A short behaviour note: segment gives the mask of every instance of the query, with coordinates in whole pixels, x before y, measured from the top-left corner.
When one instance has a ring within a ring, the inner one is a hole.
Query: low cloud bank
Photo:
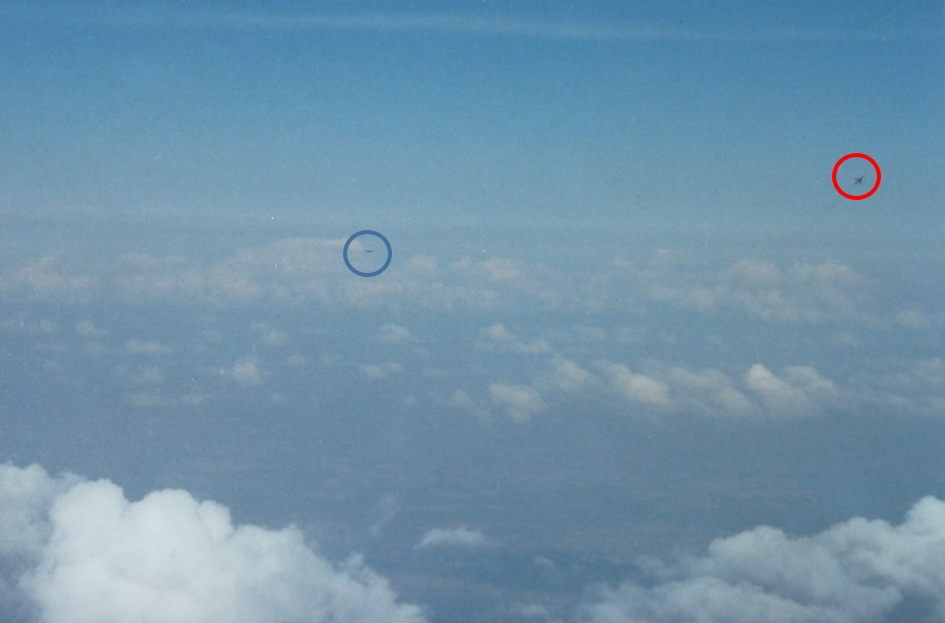
[[[355,557],[335,567],[305,544],[302,532],[293,527],[275,531],[253,526],[233,526],[227,507],[210,501],[199,502],[184,490],[159,490],[136,502],[128,501],[120,488],[106,479],[92,482],[70,475],[52,478],[37,464],[23,469],[7,464],[0,467],[0,560],[5,577],[0,578],[0,597],[13,604],[0,609],[26,611],[28,619],[50,623],[317,623],[420,623],[426,620],[417,606],[400,604],[387,582]]]
[[[790,537],[780,530],[764,526],[712,542],[705,556],[685,559],[669,566],[659,561],[647,561],[656,583],[644,585],[630,581],[601,591],[597,602],[583,606],[579,620],[585,623],[651,623],[696,621],[703,623],[757,623],[764,620],[791,623],[863,623],[881,621],[906,599],[929,601],[936,607],[934,620],[945,621],[945,503],[929,496],[916,504],[898,527],[883,521],[855,518],[810,537]]]
[[[682,255],[660,250],[643,266],[617,258],[580,273],[496,256],[476,261],[467,257],[440,267],[433,258],[421,256],[397,264],[382,280],[355,280],[342,261],[343,240],[292,238],[246,249],[210,266],[182,258],[137,254],[123,255],[104,266],[57,256],[32,257],[21,265],[0,269],[0,289],[6,296],[61,302],[125,299],[136,302],[203,302],[238,306],[263,301],[286,303],[312,302],[329,308],[366,309],[392,304],[444,312],[459,310],[568,310],[577,313],[612,311],[637,313],[649,308],[660,314],[671,309],[717,317],[721,314],[795,326],[847,322],[873,329],[881,327],[928,331],[943,325],[945,317],[929,310],[878,307],[875,286],[848,266],[834,262],[780,266],[748,257],[724,270],[698,270]],[[529,344],[516,342],[500,323],[486,330],[486,339],[524,353],[546,352],[548,345],[540,340]],[[409,339],[407,329],[389,324],[376,339],[394,344]],[[269,339],[284,343],[289,336],[274,330]]]

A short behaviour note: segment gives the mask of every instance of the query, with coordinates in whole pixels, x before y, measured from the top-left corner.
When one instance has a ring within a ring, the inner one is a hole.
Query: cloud
[[[63,23],[75,26],[171,28],[288,31],[334,30],[429,34],[440,33],[487,37],[511,37],[582,41],[640,42],[644,41],[721,42],[758,42],[877,41],[898,38],[918,38],[934,36],[934,31],[891,31],[887,28],[880,31],[799,30],[795,29],[723,31],[636,23],[607,23],[596,21],[525,19],[499,15],[464,15],[441,13],[368,12],[339,14],[319,13],[196,10],[137,10],[130,8],[111,8],[107,11],[87,6],[80,10],[61,8],[56,11],[13,5],[4,8],[0,15],[26,22]]]
[[[858,388],[859,394],[886,408],[892,407],[896,410],[925,415],[945,415],[945,362],[938,358],[899,363],[901,369],[893,374],[870,376],[864,379],[865,386]]]
[[[422,255],[415,256],[408,260],[404,265],[405,269],[415,273],[423,275],[427,277],[431,277],[435,275],[438,269],[438,262],[433,256]]]
[[[592,374],[571,360],[560,358],[556,361],[554,370],[552,374],[552,383],[559,389],[569,394],[581,394],[588,390],[588,388],[597,383],[598,379]]]
[[[746,258],[721,271],[707,272],[680,254],[664,250],[657,252],[648,264],[640,266],[617,258],[595,269],[575,273],[498,256],[477,261],[467,256],[439,270],[432,258],[419,258],[391,268],[382,279],[353,279],[339,257],[345,240],[293,238],[243,250],[229,258],[206,267],[183,258],[133,254],[121,256],[117,261],[89,269],[90,275],[71,275],[71,264],[50,257],[35,259],[0,275],[0,291],[25,292],[51,299],[70,300],[80,291],[84,297],[125,298],[139,303],[154,300],[185,302],[197,301],[240,306],[263,300],[293,303],[308,301],[327,308],[375,308],[393,304],[437,310],[560,309],[596,313],[612,309],[641,316],[654,307],[672,306],[687,312],[744,314],[767,322],[816,323],[853,320],[877,324],[866,308],[868,282],[847,266],[834,262],[779,267],[765,260]],[[929,327],[932,320],[921,312],[905,311],[889,321],[912,327]],[[513,340],[508,343],[520,353],[549,352],[549,344],[540,338],[529,344]],[[501,323],[488,328],[483,337],[497,343],[511,336],[500,334]],[[584,341],[607,340],[603,329],[586,327]],[[278,346],[289,337],[271,329],[268,337]],[[383,332],[378,339],[398,339],[398,334]]]
[[[393,324],[389,324],[381,327],[378,331],[375,340],[378,342],[388,344],[398,344],[411,341],[413,338],[409,330],[403,327]]]
[[[928,330],[932,325],[932,321],[927,313],[917,310],[903,310],[896,313],[895,318],[896,324],[910,329],[919,330]]]
[[[734,264],[729,270],[729,274],[738,280],[753,283],[759,283],[770,284],[779,281],[780,277],[780,272],[776,266],[769,262],[750,259],[745,259]]]
[[[493,344],[500,345],[510,351],[519,354],[535,354],[551,352],[551,348],[547,341],[543,338],[539,338],[530,343],[526,343],[519,340],[501,323],[497,323],[482,330],[482,333],[488,341],[487,344]]]
[[[538,603],[517,603],[512,605],[508,609],[509,613],[518,617],[529,619],[530,618],[536,618],[547,619],[551,614],[546,607]]]
[[[195,406],[203,404],[211,397],[210,395],[193,392],[182,395],[180,401],[182,405]]]
[[[883,521],[855,518],[810,537],[789,537],[781,530],[764,526],[712,542],[704,556],[684,558],[670,566],[656,560],[643,561],[657,581],[642,585],[631,581],[600,591],[598,602],[582,606],[580,620],[589,623],[652,623],[690,621],[709,623],[755,623],[759,621],[788,621],[792,623],[864,623],[878,621],[907,598],[931,602],[938,608],[938,621],[945,615],[945,503],[929,496],[916,504],[897,527]]]
[[[30,334],[37,335],[51,336],[59,332],[59,326],[53,321],[45,318],[41,318],[34,322],[28,322],[21,316],[15,318],[11,318],[4,321],[1,326],[19,331],[25,331]]]
[[[897,380],[913,387],[928,387],[945,389],[945,361],[937,359],[925,359],[917,361],[911,364],[909,373],[897,375]]]
[[[7,464],[0,467],[0,555],[6,556],[17,555],[34,555],[41,550],[50,538],[52,531],[46,519],[46,515],[54,500],[80,481],[77,476],[65,475],[53,480],[38,464],[20,469]]]
[[[465,392],[459,389],[457,389],[446,402],[447,405],[456,408],[473,409],[475,405],[471,397]]]
[[[403,373],[404,369],[401,364],[393,362],[377,365],[361,365],[360,368],[363,374],[371,380],[381,380],[393,375]]]
[[[552,351],[551,347],[547,341],[543,338],[539,338],[530,343],[523,343],[516,346],[515,351],[521,354],[533,354],[548,353]]]
[[[859,291],[866,282],[849,267],[833,262],[818,265],[796,264],[783,273],[772,264],[755,260],[743,260],[732,267],[725,278],[712,290],[714,297],[722,303],[739,307],[752,316],[767,321],[821,323],[826,321],[862,317]]]
[[[531,385],[542,395],[558,401],[582,401],[595,396],[604,396],[611,392],[608,381],[582,367],[579,363],[557,354],[552,357],[550,368],[537,376]]]
[[[158,394],[147,392],[138,392],[126,396],[126,400],[132,407],[145,409],[154,408],[166,405],[165,399]]]
[[[680,309],[714,314],[733,310],[767,322],[780,322],[817,324],[829,321],[872,321],[864,306],[868,299],[863,293],[868,282],[849,267],[835,262],[827,262],[819,265],[797,264],[783,269],[770,262],[750,258],[741,260],[722,272],[704,272],[671,253],[659,252],[645,268],[622,260],[613,260],[595,274],[584,277],[583,291],[595,310],[614,307],[642,314],[654,304],[667,304]]]
[[[512,334],[500,323],[498,323],[486,328],[481,332],[493,342],[504,343],[511,342],[514,338]]]
[[[156,342],[148,342],[137,340],[129,340],[126,345],[126,350],[129,354],[136,355],[157,355],[170,353],[171,349]]]
[[[371,535],[375,537],[379,536],[384,529],[396,515],[398,503],[396,498],[393,494],[387,493],[382,496],[377,506],[377,511],[379,516],[376,522],[371,526],[370,531]]]
[[[291,338],[288,334],[276,330],[270,326],[264,323],[255,323],[253,327],[257,333],[259,342],[266,346],[274,347],[283,345],[289,342]]]
[[[80,274],[71,274],[71,267],[57,257],[46,256],[38,259],[30,260],[23,266],[8,268],[0,276],[0,292],[11,291],[26,292],[39,299],[66,300],[75,300],[96,294],[102,284],[97,277]]]
[[[721,414],[741,416],[748,414],[753,410],[754,405],[745,395],[734,386],[734,381],[727,375],[717,369],[709,369],[694,373],[675,366],[670,374],[674,385],[680,388],[678,394],[687,398],[699,409]]]
[[[595,342],[602,343],[608,341],[608,336],[607,332],[599,327],[584,325],[575,325],[573,331],[574,339],[581,342]]]
[[[35,620],[45,623],[263,623],[287,622],[312,623],[419,623],[425,620],[417,606],[399,604],[388,583],[354,556],[337,567],[307,546],[300,530],[291,527],[276,531],[249,525],[233,526],[228,509],[212,501],[199,501],[183,490],[155,491],[139,501],[128,501],[119,487],[105,479],[91,483],[70,475],[52,479],[38,465],[20,469],[8,464],[0,468],[0,551],[18,594],[38,612]]]
[[[670,403],[670,392],[666,384],[648,376],[634,373],[626,366],[622,364],[613,364],[605,361],[598,364],[610,381],[613,389],[632,401],[653,406],[664,406]]]
[[[328,278],[340,276],[345,269],[339,259],[344,240],[284,239],[271,244],[242,251],[231,258],[206,268],[195,265],[180,258],[134,254],[121,256],[111,277],[113,286],[131,300],[165,299],[176,300],[204,300],[219,304],[229,303],[246,304],[268,297],[274,300],[293,301],[311,298],[322,301],[328,300]]]
[[[255,362],[251,361],[242,361],[234,364],[230,370],[230,375],[240,384],[246,386],[252,386],[261,384],[264,379],[264,375]]]
[[[31,333],[39,335],[51,335],[57,333],[59,329],[58,325],[54,322],[47,319],[40,319],[39,321],[27,325],[27,330]]]
[[[780,378],[760,364],[753,365],[741,379],[735,379],[718,369],[710,368],[693,372],[682,367],[650,362],[651,371],[646,374],[635,373],[627,365],[600,360],[595,364],[602,376],[589,372],[573,361],[557,356],[551,373],[539,377],[536,386],[544,392],[555,389],[572,398],[615,393],[642,407],[661,413],[692,414],[728,417],[765,416],[816,416],[831,408],[845,408],[857,401],[850,391],[839,391],[833,382],[821,376],[815,368],[804,366],[789,366]],[[922,378],[938,378],[939,368],[932,363],[922,367]],[[918,373],[896,377],[918,379]]]
[[[863,290],[870,283],[840,263],[779,265],[750,257],[712,272],[686,259],[685,254],[662,251],[640,266],[619,259],[585,273],[564,273],[544,266],[495,257],[478,261],[467,257],[429,274],[395,267],[382,280],[353,279],[339,260],[343,240],[286,239],[245,250],[205,268],[181,258],[130,255],[92,270],[109,299],[129,297],[136,303],[153,298],[188,303],[198,301],[216,306],[237,305],[261,299],[293,305],[302,301],[335,313],[349,306],[381,306],[412,311],[421,306],[438,312],[527,309],[531,315],[551,310],[580,311],[589,295],[597,299],[601,309],[629,315],[631,328],[606,324],[603,316],[593,323],[560,327],[550,325],[540,333],[530,324],[512,326],[500,312],[462,343],[486,352],[522,355],[523,375],[531,381],[520,386],[498,384],[484,396],[475,396],[477,414],[483,414],[491,401],[522,422],[547,409],[546,402],[620,395],[634,406],[664,413],[708,414],[721,416],[819,414],[831,406],[871,402],[901,409],[939,414],[945,406],[945,392],[934,389],[919,397],[903,393],[901,384],[886,379],[886,395],[863,385],[863,374],[849,376],[847,382],[862,385],[846,389],[820,376],[814,368],[797,367],[771,371],[763,366],[737,370],[689,369],[685,360],[664,364],[647,360],[645,372],[631,368],[636,364],[590,364],[616,352],[615,342],[633,340],[644,350],[656,340],[675,339],[681,348],[689,339],[696,357],[705,355],[703,338],[687,332],[684,323],[698,333],[701,322],[721,322],[726,327],[740,326],[733,321],[750,316],[766,323],[833,323],[823,333],[849,345],[873,329],[894,327],[897,308],[884,303],[882,315],[867,313],[860,303],[875,300]],[[78,346],[52,340],[47,335],[67,340],[54,320],[15,316],[2,326],[36,335],[42,349],[67,348],[101,355],[115,353],[94,343],[101,330],[87,320],[75,325]],[[425,357],[423,369],[442,369],[441,354],[416,350],[418,340],[406,327],[386,321],[370,338],[375,344],[411,344],[412,352]],[[761,329],[756,322],[745,331],[722,329],[718,349],[732,363]],[[224,371],[226,376],[247,386],[269,379],[259,368],[265,364],[247,357]],[[120,339],[124,352],[139,356],[171,353],[167,344],[126,337]],[[355,369],[367,378],[379,380],[405,373],[403,367],[383,358]],[[254,324],[254,345],[280,347],[294,338],[268,324]],[[156,404],[157,395],[144,391],[144,381],[130,400],[137,405]],[[208,328],[205,349],[219,349],[226,345],[222,335]],[[59,274],[73,264],[46,260],[44,271]],[[909,320],[912,326],[932,326],[938,315]],[[168,384],[163,403],[172,404],[176,391]],[[426,393],[423,388],[410,387],[407,392]],[[816,338],[802,334],[799,343]],[[862,326],[843,326],[858,320]]]
[[[450,265],[447,278],[437,292],[440,305],[454,306],[458,303],[479,308],[489,309],[500,306],[518,306],[524,304],[532,306],[537,302],[549,308],[557,308],[566,301],[574,299],[573,289],[568,286],[569,278],[559,271],[543,265],[529,265],[516,260],[496,257],[476,262],[467,256]],[[431,289],[425,285],[424,290]]]
[[[88,321],[81,321],[75,325],[75,335],[83,337],[100,337],[106,334],[108,331],[96,328],[92,322]]]
[[[856,347],[861,345],[865,342],[857,336],[848,332],[840,332],[834,336],[831,343],[838,345],[848,347]]]
[[[403,299],[414,305],[441,310],[461,308],[486,309],[520,304],[525,301],[556,305],[568,288],[562,287],[560,273],[540,266],[534,267],[498,257],[476,262],[468,258],[452,263],[447,271],[437,270],[430,257],[388,270],[383,279],[354,279],[340,258],[344,240],[298,239],[282,240],[242,251],[228,259],[206,268],[179,258],[135,254],[123,256],[105,277],[108,288],[136,301],[154,299],[184,301],[200,300],[222,305],[242,305],[265,299],[285,302],[314,301],[322,305],[364,308],[376,307],[392,300]]]
[[[489,388],[490,393],[494,401],[508,409],[510,416],[517,422],[525,422],[535,415],[545,410],[547,406],[538,391],[531,387],[527,386],[492,383]]]
[[[112,371],[120,378],[127,379],[136,385],[143,386],[150,386],[164,384],[165,377],[163,371],[158,366],[143,366],[138,368],[134,368],[126,364],[121,364]]]
[[[820,376],[814,368],[805,366],[794,366],[786,368],[784,376],[780,378],[776,376],[761,364],[754,364],[745,376],[745,384],[758,395],[763,403],[774,413],[784,415],[810,415],[818,413],[837,396],[838,392],[832,382]]]
[[[471,530],[462,525],[461,527],[452,529],[431,529],[425,533],[417,547],[421,548],[450,546],[453,547],[465,547],[469,548],[485,546],[489,543],[481,531],[477,530]]]
[[[485,404],[481,404],[482,401],[477,400],[461,389],[456,389],[449,398],[438,398],[437,402],[443,406],[452,409],[467,411],[477,416],[484,422],[490,421],[493,415]]]

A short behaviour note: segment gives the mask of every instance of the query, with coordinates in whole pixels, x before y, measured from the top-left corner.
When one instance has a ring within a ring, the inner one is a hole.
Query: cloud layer
[[[907,598],[934,603],[938,620],[945,620],[945,503],[929,496],[916,504],[898,527],[883,521],[854,518],[811,537],[790,537],[779,529],[763,526],[712,543],[704,556],[684,559],[670,566],[654,560],[644,561],[657,581],[651,585],[629,582],[601,590],[599,602],[584,607],[579,618],[586,623],[650,623],[690,621],[705,623],[755,623],[762,620],[795,623],[856,623],[882,620]]]
[[[8,464],[0,468],[0,557],[13,575],[7,582],[44,623],[221,623],[336,622],[419,623],[425,620],[418,606],[398,604],[389,584],[355,557],[336,567],[307,546],[300,531],[291,527],[276,532],[254,526],[233,526],[227,508],[210,501],[199,502],[184,490],[155,491],[136,503],[127,500],[119,487],[106,480],[90,482],[69,475],[51,479],[39,465],[21,469]]]
[[[340,260],[344,240],[293,238],[246,249],[211,266],[183,259],[133,253],[99,265],[48,256],[0,271],[0,292],[13,307],[42,308],[38,303],[90,302],[173,309],[200,304],[253,312],[251,336],[229,334],[196,346],[193,337],[152,328],[146,335],[126,335],[97,317],[48,319],[21,312],[0,321],[1,329],[27,334],[45,353],[44,371],[65,375],[70,371],[57,358],[67,353],[70,326],[75,349],[92,356],[154,361],[146,378],[144,368],[120,377],[128,382],[127,403],[139,408],[197,404],[226,391],[207,379],[207,369],[244,391],[275,385],[288,376],[284,364],[292,356],[298,367],[305,366],[301,353],[313,347],[304,325],[285,332],[285,320],[272,324],[265,306],[276,305],[279,311],[318,310],[326,319],[364,310],[378,317],[378,323],[353,336],[372,349],[347,362],[363,381],[387,381],[377,386],[406,386],[422,402],[424,394],[437,395],[440,403],[481,415],[503,413],[522,424],[576,401],[605,400],[633,412],[748,417],[809,417],[864,407],[929,415],[945,414],[945,384],[929,382],[928,367],[934,364],[945,314],[882,294],[886,285],[838,262],[781,264],[751,257],[711,268],[672,251],[656,251],[646,263],[615,259],[569,272],[503,257],[462,258],[449,264],[421,255],[395,265],[378,280],[353,277]],[[193,352],[213,362],[181,382],[175,364],[193,359]],[[581,325],[562,326],[524,318],[581,317]],[[438,331],[438,320],[460,311],[464,318],[448,332]],[[435,375],[455,379],[449,388],[440,381],[418,386]],[[339,352],[358,352],[352,344],[336,344]],[[450,359],[462,350],[463,366]],[[901,345],[901,354],[891,352],[890,344]],[[339,354],[324,351],[322,362]]]
[[[532,19],[520,19],[504,16],[475,16],[443,13],[427,14],[389,13],[325,14],[273,13],[228,10],[224,12],[209,10],[194,11],[180,10],[163,12],[113,8],[107,12],[94,8],[77,11],[61,8],[56,12],[39,10],[24,11],[22,7],[15,5],[4,9],[0,16],[31,22],[113,27],[183,28],[283,31],[338,30],[413,33],[447,33],[491,37],[520,37],[577,40],[633,42],[640,41],[733,42],[781,41],[788,42],[878,40],[891,36],[889,32],[877,33],[857,31],[759,30],[748,32],[726,31],[633,24],[624,25],[595,22],[560,22]],[[899,36],[918,36],[909,31]]]
[[[769,262],[748,258],[716,272],[697,271],[670,252],[659,251],[649,263],[642,265],[617,258],[582,273],[570,272],[496,256],[476,261],[466,256],[441,268],[433,257],[417,256],[393,267],[380,279],[353,279],[341,260],[343,240],[288,238],[245,251],[211,266],[200,266],[181,258],[136,254],[122,256],[108,266],[92,267],[55,256],[39,257],[0,272],[0,292],[47,300],[82,300],[117,296],[136,301],[198,301],[240,305],[263,300],[296,302],[311,301],[324,305],[365,308],[396,302],[444,312],[459,308],[481,310],[507,309],[524,305],[546,309],[570,308],[576,311],[629,310],[644,303],[704,314],[731,313],[768,322],[815,324],[840,321],[903,326],[921,330],[942,324],[941,318],[920,309],[884,310],[881,317],[869,305],[869,282],[850,267],[834,262],[779,267]],[[395,341],[410,337],[403,327],[390,326],[379,339]],[[501,324],[486,331],[487,338],[498,343],[505,339]],[[288,337],[272,332],[270,339],[284,340]],[[518,344],[517,348],[537,348],[541,346]]]

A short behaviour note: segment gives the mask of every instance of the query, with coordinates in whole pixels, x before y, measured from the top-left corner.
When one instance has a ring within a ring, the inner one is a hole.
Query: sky
[[[506,2],[220,3],[192,2],[0,4],[0,223],[0,612],[12,623],[292,623],[353,622],[437,623],[892,622],[945,619],[945,306],[940,177],[945,162],[943,5],[925,2],[697,3]]]

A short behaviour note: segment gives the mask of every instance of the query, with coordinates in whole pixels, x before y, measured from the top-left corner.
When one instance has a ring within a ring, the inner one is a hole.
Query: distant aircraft
[[[373,253],[373,250],[372,250],[366,249],[368,250],[364,250],[365,253]]]
[[[865,176],[855,177],[855,184],[857,185],[862,184],[864,177]]]

